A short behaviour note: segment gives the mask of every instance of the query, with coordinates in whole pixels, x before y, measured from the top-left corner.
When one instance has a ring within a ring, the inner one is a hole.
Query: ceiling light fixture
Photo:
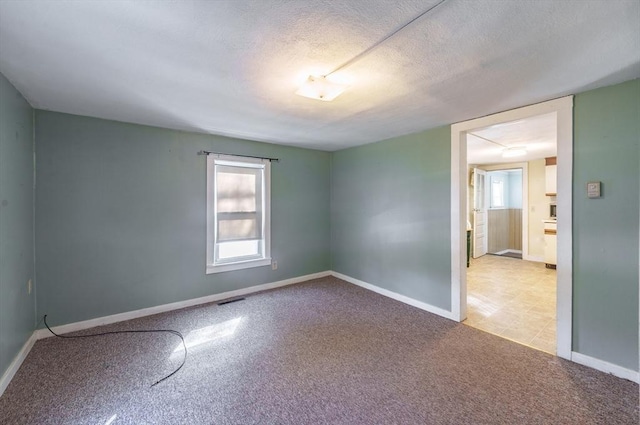
[[[393,36],[411,24],[436,8],[448,0],[442,0],[398,28],[374,44],[350,59],[335,68],[329,73],[319,76],[310,75],[299,89],[295,93],[301,96],[324,101],[331,101],[341,94],[348,86],[329,81],[327,77],[336,72],[352,64],[371,52]]]
[[[301,96],[324,101],[331,101],[341,94],[349,86],[337,83],[328,80],[326,76],[309,76],[302,85],[295,93]]]
[[[510,147],[512,148],[507,148],[503,150],[502,155],[503,158],[507,158],[518,157],[523,156],[527,154],[527,150],[523,147]]]

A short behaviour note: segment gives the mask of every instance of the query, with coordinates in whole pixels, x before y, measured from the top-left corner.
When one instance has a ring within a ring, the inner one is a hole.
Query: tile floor
[[[492,255],[485,255],[476,259],[472,259],[470,266],[467,270],[467,319],[463,322],[468,325],[552,354],[556,354],[556,270],[545,268],[545,264]]]

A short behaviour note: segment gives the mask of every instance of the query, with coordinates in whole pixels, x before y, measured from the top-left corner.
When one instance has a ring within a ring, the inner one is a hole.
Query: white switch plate
[[[597,181],[598,182],[588,182],[587,185],[587,194],[588,198],[599,198],[601,195],[601,182]]]
[[[278,265],[277,261],[272,261],[272,270],[276,270],[278,269]]]

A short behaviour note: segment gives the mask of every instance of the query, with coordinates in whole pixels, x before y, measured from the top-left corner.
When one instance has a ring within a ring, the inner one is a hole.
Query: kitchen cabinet
[[[556,196],[557,192],[557,173],[556,156],[551,158],[545,158],[545,191],[547,196]]]
[[[544,260],[547,268],[556,268],[557,260],[557,220],[544,220]]]

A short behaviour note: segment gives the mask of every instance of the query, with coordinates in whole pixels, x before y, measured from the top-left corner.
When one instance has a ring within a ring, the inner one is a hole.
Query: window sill
[[[271,258],[266,258],[262,259],[259,259],[243,261],[225,264],[217,265],[207,264],[206,270],[206,274],[212,274],[244,269],[271,265]]]

